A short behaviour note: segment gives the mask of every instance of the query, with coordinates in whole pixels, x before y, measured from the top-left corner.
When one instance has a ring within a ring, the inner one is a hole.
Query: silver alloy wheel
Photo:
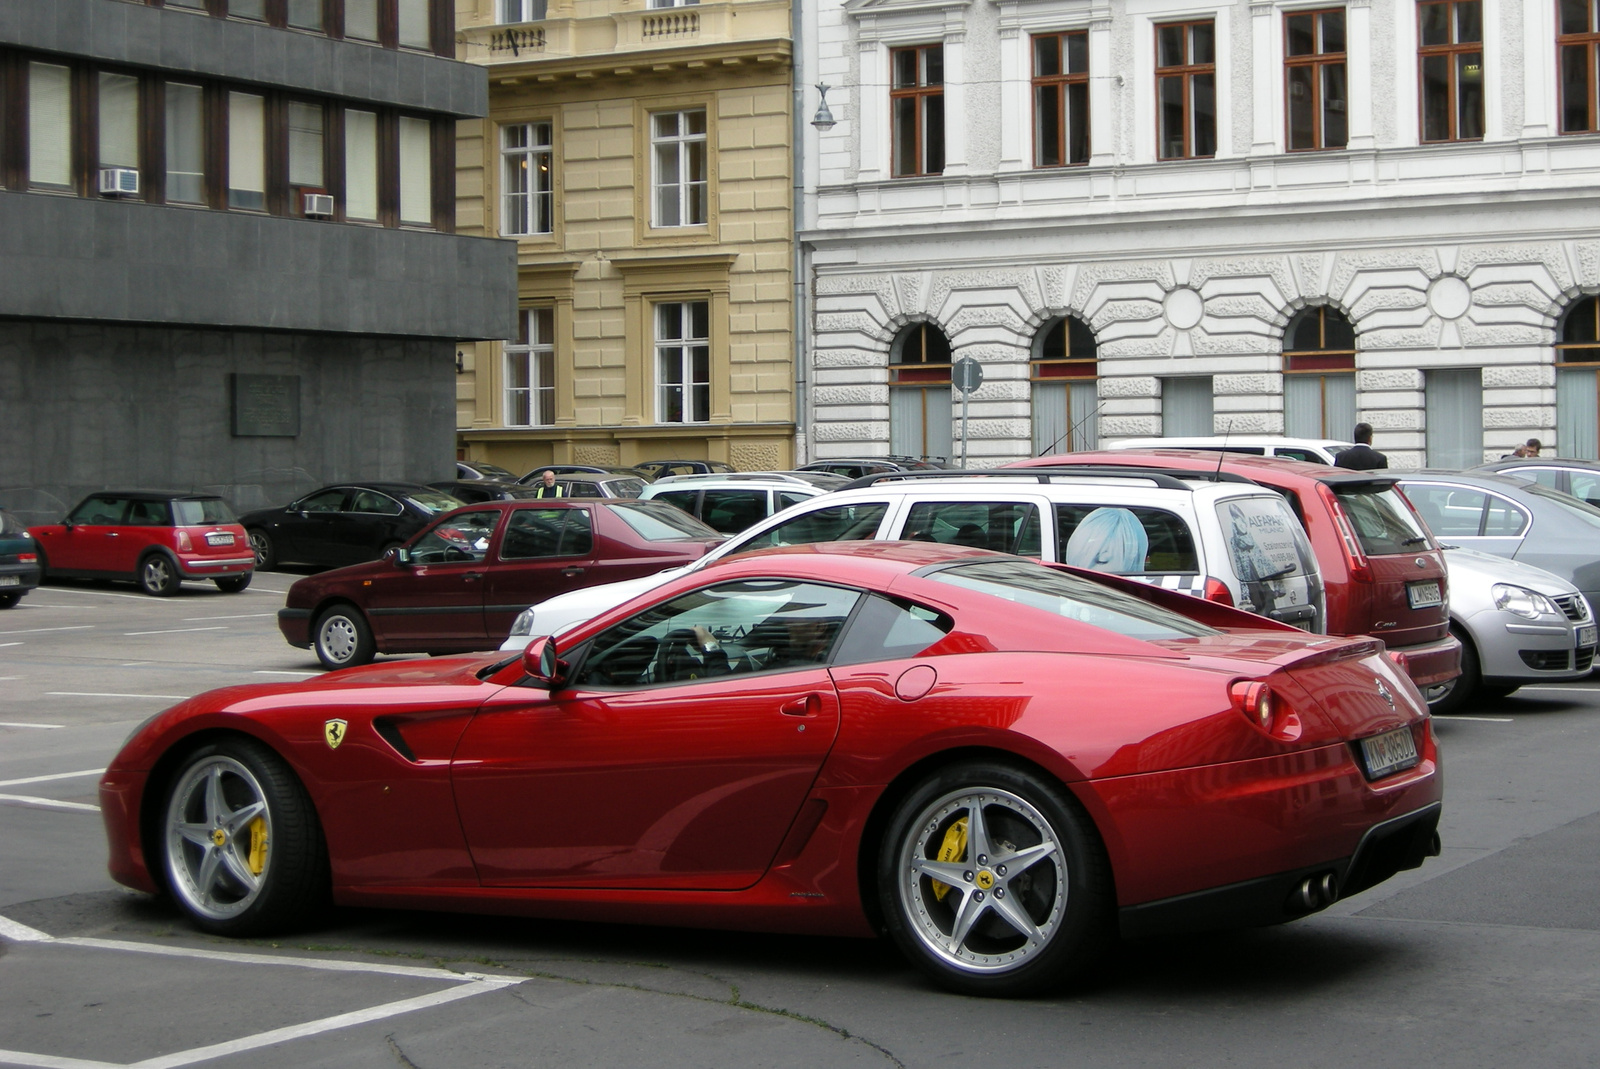
[[[247,538],[255,559],[256,567],[265,568],[269,566],[270,542],[268,538],[264,533],[257,531],[248,532]]]
[[[354,657],[361,640],[355,622],[342,613],[333,613],[323,619],[318,629],[317,643],[319,650],[331,662],[342,665],[348,662]]]
[[[188,909],[211,920],[227,920],[239,916],[257,900],[271,870],[272,815],[260,783],[247,767],[228,756],[212,755],[187,768],[170,794],[166,817],[166,861],[169,886]],[[252,865],[252,853],[256,854],[259,871]]]
[[[144,589],[153,594],[167,594],[176,584],[175,574],[168,559],[158,553],[148,557],[142,567],[141,582]]]
[[[966,972],[992,974],[1016,969],[1047,947],[1063,921],[1067,899],[1068,873],[1059,837],[1040,811],[1017,794],[994,788],[967,788],[944,795],[922,809],[901,846],[898,861],[900,900],[911,931],[932,954],[947,964]],[[966,846],[953,861],[937,860],[954,824],[966,816]],[[941,898],[935,885],[948,888]]]

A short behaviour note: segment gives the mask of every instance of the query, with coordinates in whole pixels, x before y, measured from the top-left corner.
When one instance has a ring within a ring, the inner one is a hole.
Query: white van
[[[1320,464],[1333,465],[1337,454],[1352,446],[1353,442],[1322,439],[1307,439],[1276,436],[1209,436],[1123,439],[1106,444],[1102,448],[1109,451],[1127,450],[1182,449],[1214,450],[1245,455],[1269,456]]]

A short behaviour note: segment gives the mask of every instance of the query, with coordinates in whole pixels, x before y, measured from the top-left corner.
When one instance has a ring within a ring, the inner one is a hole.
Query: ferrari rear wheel
[[[889,931],[901,950],[939,985],[961,993],[985,996],[1021,996],[1054,987],[1084,975],[1100,958],[1113,937],[1113,907],[1109,866],[1093,823],[1064,789],[1037,774],[996,763],[954,765],[925,780],[902,801],[891,821],[879,859],[879,900]]]
[[[318,620],[313,637],[315,652],[325,667],[335,670],[369,663],[376,654],[376,646],[370,627],[359,610],[349,605],[339,605],[329,610]]]
[[[324,900],[328,883],[326,849],[312,803],[294,773],[274,752],[254,740],[232,739],[204,746],[189,756],[172,780],[163,817],[163,870],[167,887],[198,927],[218,935],[241,936],[283,929],[302,921]]]

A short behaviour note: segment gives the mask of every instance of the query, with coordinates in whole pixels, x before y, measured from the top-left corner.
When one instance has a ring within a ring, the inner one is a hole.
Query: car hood
[[[1564,578],[1538,567],[1470,549],[1446,547],[1445,556],[1449,574],[1450,591],[1453,598],[1466,594],[1470,584],[1510,583],[1524,587],[1546,595],[1564,595],[1578,592],[1578,588]]]

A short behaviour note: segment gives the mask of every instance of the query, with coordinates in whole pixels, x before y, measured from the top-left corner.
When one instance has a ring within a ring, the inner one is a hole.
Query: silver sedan
[[[1462,675],[1443,687],[1431,688],[1427,696],[1433,712],[1450,712],[1473,698],[1502,698],[1526,683],[1574,680],[1589,674],[1597,645],[1597,625],[1587,599],[1572,583],[1543,569],[1468,549],[1446,546],[1451,630],[1462,643]]]

